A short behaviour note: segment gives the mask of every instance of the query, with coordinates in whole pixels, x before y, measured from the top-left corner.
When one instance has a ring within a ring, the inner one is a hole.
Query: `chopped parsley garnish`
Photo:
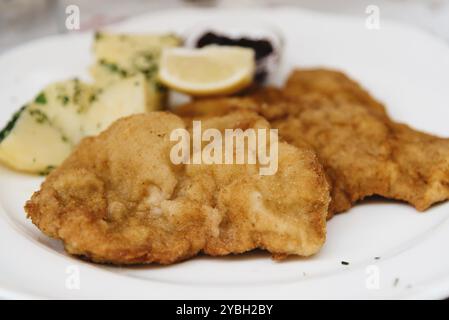
[[[35,103],[41,104],[45,104],[47,103],[47,99],[44,92],[41,92],[35,99]]]
[[[103,59],[102,58],[99,62],[102,66],[106,67],[110,72],[117,73],[124,77],[126,77],[128,73],[127,72],[127,71],[120,68],[119,67],[117,64],[113,63],[109,63],[107,62]]]
[[[31,109],[33,110],[29,110],[29,114],[37,121],[35,122],[42,124],[46,122],[49,122],[49,120],[46,114],[40,110],[36,109]]]
[[[152,52],[144,52],[135,58],[135,59],[133,63],[135,68],[146,76],[147,79],[152,79],[157,74],[158,68],[157,62],[156,53]]]
[[[99,40],[103,37],[103,34],[100,32],[95,32],[94,39],[98,41]]]
[[[78,104],[81,92],[80,83],[79,79],[77,78],[75,78],[74,81],[74,90],[73,99],[75,104]]]
[[[10,120],[6,125],[0,132],[0,142],[4,140],[7,137],[14,127],[22,112],[25,110],[26,106],[27,105],[25,105],[13,114],[12,118]]]
[[[145,76],[147,79],[151,79],[156,75],[158,71],[158,67],[155,65],[154,65],[147,68],[141,70],[141,71]]]
[[[50,166],[52,165],[48,166],[43,170],[39,172],[39,175],[44,176],[46,176],[51,173],[51,171],[55,169],[55,166]]]
[[[63,98],[62,96],[62,101],[65,106],[69,101],[69,97],[68,96],[64,96]]]
[[[91,103],[95,101],[96,101],[97,97],[97,95],[96,94],[92,94],[89,98],[89,102]]]
[[[59,100],[60,98],[61,102],[64,106],[68,104],[70,100],[68,96],[66,95],[59,95],[58,98]]]

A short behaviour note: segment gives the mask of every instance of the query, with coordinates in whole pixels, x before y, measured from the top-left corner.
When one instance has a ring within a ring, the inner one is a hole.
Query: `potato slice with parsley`
[[[145,77],[140,74],[118,81],[108,87],[98,94],[83,118],[84,135],[95,135],[107,128],[115,121],[120,118],[139,113],[145,113],[147,110],[147,99],[148,95]]]
[[[85,113],[89,110],[90,106],[97,96],[97,89],[75,78],[71,80],[57,82],[46,87],[38,96],[33,103],[29,104],[29,108],[41,110],[53,125],[64,134],[67,140],[73,145],[78,143],[85,135],[83,131],[83,125]]]
[[[57,82],[48,86],[29,103],[18,112],[14,116],[0,134],[0,161],[12,168],[21,171],[36,173],[46,173],[51,169],[60,164],[70,153],[74,145],[78,143],[85,134],[81,131],[83,114],[87,111],[94,93],[94,89],[75,78],[67,81]]]
[[[14,169],[27,172],[45,174],[58,165],[69,155],[73,148],[83,137],[97,134],[108,127],[114,121],[122,117],[137,113],[143,113],[147,111],[147,91],[146,80],[142,73],[119,81],[102,90],[75,79],[51,84],[46,88],[30,103],[14,114],[12,118],[0,133],[0,161]]]
[[[70,153],[72,149],[72,145],[67,141],[63,133],[53,126],[45,114],[36,109],[32,109],[25,107],[16,113],[0,134],[0,161],[12,168],[16,170],[34,173],[46,174],[53,168],[61,163]]]
[[[0,134],[0,161],[16,170],[37,173],[46,173],[52,168],[60,164],[83,137],[99,133],[119,118],[133,114],[160,109],[164,103],[167,91],[157,80],[159,58],[163,48],[180,46],[180,39],[172,35],[128,35],[97,33],[95,38],[94,49],[96,62],[91,71],[95,82],[92,86],[75,79],[55,83],[48,86],[31,102],[15,114]]]
[[[157,79],[159,61],[163,48],[169,48],[176,47],[181,44],[181,40],[177,37],[171,34],[159,35],[129,35],[102,33],[97,33],[95,37],[94,47],[94,51],[96,62],[91,68],[91,72],[96,84],[105,87],[121,79],[138,74],[142,74],[146,77],[148,95],[147,104],[149,110],[156,110],[160,109],[164,106],[166,98],[166,89]]]

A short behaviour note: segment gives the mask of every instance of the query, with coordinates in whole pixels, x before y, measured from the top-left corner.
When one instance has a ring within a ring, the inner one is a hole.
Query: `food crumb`
[[[395,278],[393,285],[395,288],[399,283],[399,278]]]

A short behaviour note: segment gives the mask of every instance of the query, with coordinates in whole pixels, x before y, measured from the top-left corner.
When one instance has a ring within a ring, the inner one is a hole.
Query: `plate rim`
[[[51,35],[31,40],[8,49],[0,53],[0,60],[4,59],[6,56],[13,55],[17,52],[36,45],[42,45],[46,42],[56,41],[70,37],[84,37],[93,33],[92,29],[74,33]],[[411,299],[417,298],[431,299],[447,297],[449,293],[449,273],[442,281],[435,280],[430,284],[426,285],[425,288],[430,286],[434,289],[428,288],[425,293],[424,290],[417,294],[406,295],[402,295],[402,298]],[[143,13],[112,25],[105,27],[120,27],[120,25],[130,23],[134,20],[142,19],[142,17],[163,14],[176,14],[187,11],[191,12],[200,11],[223,11],[223,8],[185,8],[179,9],[168,8],[151,12]],[[383,23],[402,29],[420,33],[430,40],[444,45],[449,52],[449,44],[442,39],[437,37],[431,33],[418,27],[400,22],[383,19]],[[7,286],[0,282],[0,297],[10,299],[46,299],[49,297],[41,296],[37,296],[16,290]],[[350,20],[359,19],[351,15],[326,13],[290,6],[280,6],[268,9],[282,10],[291,9],[307,14],[309,12],[322,17],[325,19],[331,17],[340,20],[352,19]],[[0,220],[2,215],[9,215],[0,203]],[[238,9],[227,8],[224,10],[228,12],[237,11],[242,12],[242,9]],[[267,11],[267,8],[257,8],[258,11]],[[439,282],[436,284],[432,283]]]

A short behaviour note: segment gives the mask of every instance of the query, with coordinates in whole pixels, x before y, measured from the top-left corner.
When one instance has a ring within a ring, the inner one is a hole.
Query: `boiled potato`
[[[44,113],[55,128],[59,129],[72,144],[78,143],[85,135],[82,129],[85,114],[96,97],[97,93],[96,89],[90,85],[84,83],[77,79],[57,82],[46,87],[37,97],[34,102],[28,104],[28,109],[36,109]],[[38,100],[43,98],[43,102]]]
[[[88,84],[76,79],[58,82],[48,86],[29,103],[14,115],[0,134],[0,161],[16,170],[37,173],[47,173],[63,161],[82,138],[100,133],[116,120],[122,117],[154,110],[161,108],[164,103],[166,90],[157,80],[158,64],[162,48],[180,45],[180,40],[172,35],[124,35],[97,33],[94,42],[95,63],[91,70],[95,83]]]
[[[3,131],[0,132],[0,161],[13,169],[33,173],[45,173],[57,166],[69,155],[73,148],[83,137],[97,134],[108,127],[114,121],[122,117],[137,113],[143,113],[147,111],[147,89],[145,77],[140,74],[118,81],[105,89],[98,89],[94,86],[83,83],[77,79],[51,84],[45,89],[31,102],[14,115]]]
[[[134,76],[126,78],[111,85],[100,93],[90,107],[83,118],[84,124],[84,133],[87,135],[95,135],[102,131],[115,121],[120,118],[134,114],[143,113],[147,112],[147,99],[148,95],[145,77],[141,73]]]
[[[48,86],[29,103],[15,114],[2,132],[0,143],[0,160],[11,168],[21,171],[37,173],[45,173],[62,162],[70,153],[73,147],[84,135],[81,130],[83,116],[90,104],[94,91],[91,87],[76,79],[58,82]]]
[[[72,145],[66,138],[63,133],[53,126],[44,113],[40,113],[38,109],[30,109],[25,107],[15,115],[2,132],[2,139],[0,143],[0,161],[14,169],[27,172],[45,174],[58,165],[69,155],[72,149]]]
[[[180,39],[173,35],[128,35],[101,33],[97,33],[95,38],[94,47],[94,53],[96,62],[91,69],[91,73],[97,85],[104,87],[108,86],[112,83],[121,79],[138,74],[143,74],[147,81],[147,87],[148,97],[147,102],[149,110],[156,110],[160,109],[164,106],[166,98],[166,88],[160,84],[157,78],[159,59],[163,48],[178,47],[181,43]]]

